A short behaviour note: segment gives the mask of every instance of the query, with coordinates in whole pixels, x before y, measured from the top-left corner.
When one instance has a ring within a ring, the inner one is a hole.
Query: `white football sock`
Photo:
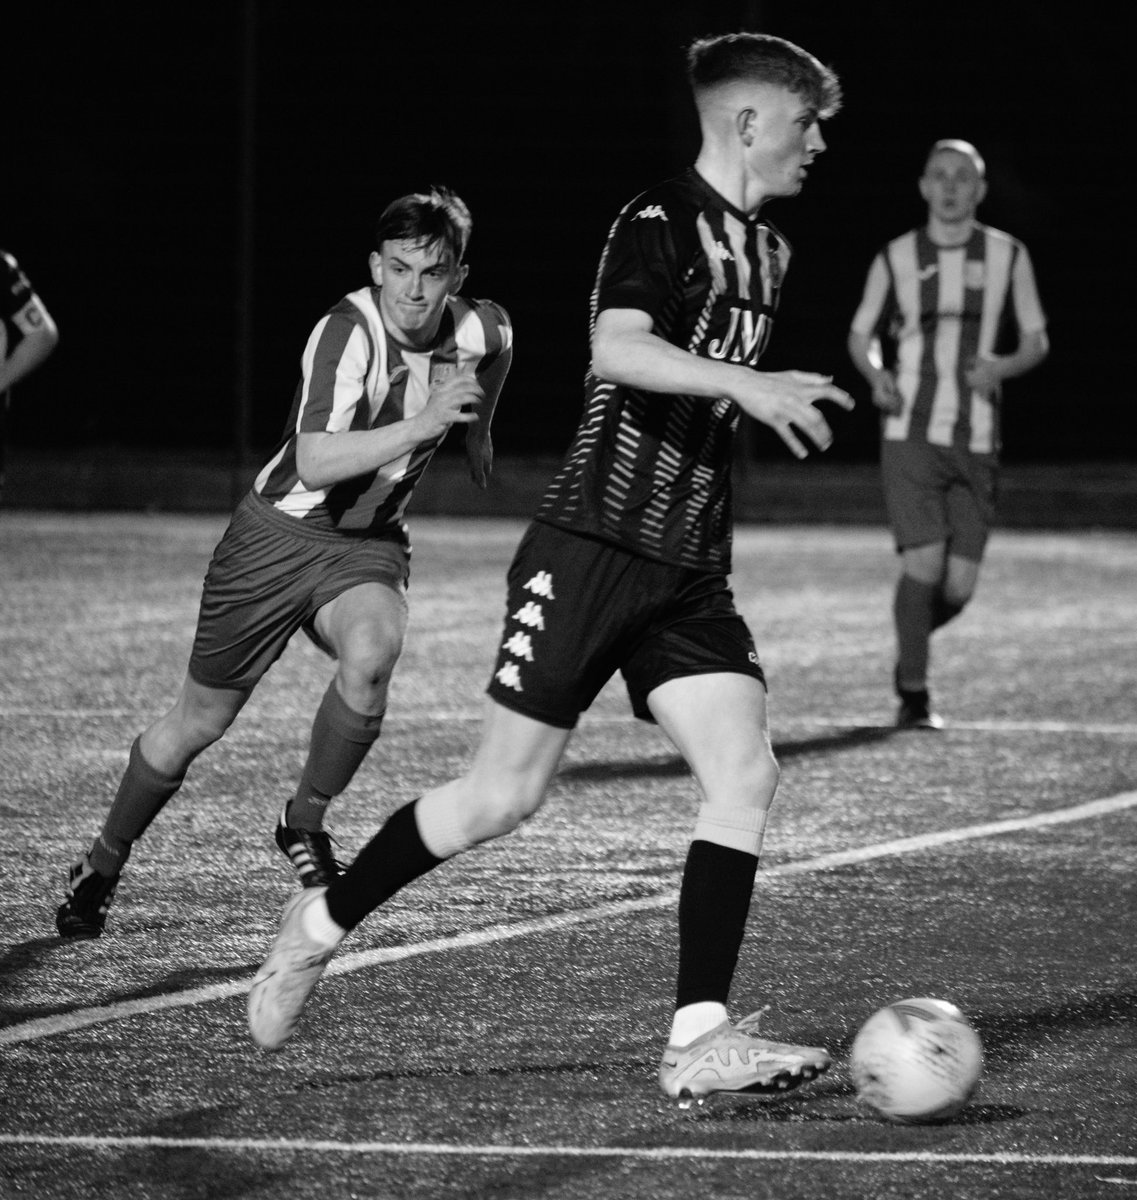
[[[321,895],[307,905],[302,913],[301,924],[303,932],[322,946],[336,946],[346,935],[346,931],[331,918],[325,897]]]
[[[676,1047],[684,1047],[703,1034],[721,1024],[728,1019],[725,1005],[715,1002],[699,1002],[679,1008],[674,1015],[669,1044]]]

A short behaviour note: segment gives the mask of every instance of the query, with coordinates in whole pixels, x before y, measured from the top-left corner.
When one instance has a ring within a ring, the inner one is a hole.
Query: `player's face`
[[[958,224],[972,220],[987,188],[971,158],[965,154],[952,150],[942,150],[931,157],[920,181],[920,190],[929,207],[930,216],[946,224]]]
[[[385,326],[392,335],[412,346],[428,345],[436,336],[447,297],[459,291],[467,272],[466,267],[457,264],[449,247],[441,242],[430,245],[407,240],[383,242],[378,252],[371,252],[370,263],[373,280],[380,289],[378,306]]]
[[[743,130],[744,148],[747,171],[766,197],[795,195],[801,190],[809,165],[827,147],[821,135],[817,111],[805,100],[781,87],[763,84],[755,86],[751,97],[752,105]]]

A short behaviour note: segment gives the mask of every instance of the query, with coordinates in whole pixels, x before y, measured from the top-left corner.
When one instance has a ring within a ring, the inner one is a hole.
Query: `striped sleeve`
[[[344,311],[334,310],[321,319],[312,332],[302,358],[302,377],[296,425],[296,432],[336,432],[349,429],[360,401],[367,403],[366,379],[374,351],[371,339],[363,323]]]

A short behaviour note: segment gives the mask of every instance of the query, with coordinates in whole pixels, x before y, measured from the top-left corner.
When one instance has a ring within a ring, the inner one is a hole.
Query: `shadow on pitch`
[[[556,777],[561,780],[595,782],[618,778],[663,778],[689,775],[690,771],[685,761],[677,754],[645,760],[641,758],[573,764],[563,767]],[[775,754],[782,761],[798,758],[823,756],[886,741],[899,734],[907,735],[910,731],[890,726],[863,726],[844,729],[831,734],[796,740],[785,740],[774,743]]]

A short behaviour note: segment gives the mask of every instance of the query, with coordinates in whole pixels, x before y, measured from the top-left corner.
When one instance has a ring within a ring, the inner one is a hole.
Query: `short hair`
[[[455,193],[444,187],[432,185],[428,192],[408,194],[393,201],[384,209],[378,220],[376,230],[376,245],[380,250],[384,241],[408,241],[429,247],[441,242],[451,251],[456,264],[461,263],[472,231],[472,217],[466,205]]]
[[[737,81],[768,83],[779,86],[807,101],[822,119],[831,116],[841,107],[842,95],[837,74],[811,54],[787,39],[749,31],[697,38],[687,49],[687,76],[695,96],[722,84]]]
[[[940,139],[933,144],[925,159],[925,171],[935,155],[942,151],[954,151],[970,159],[975,167],[980,178],[985,178],[985,161],[975,146],[970,142],[960,139]]]

